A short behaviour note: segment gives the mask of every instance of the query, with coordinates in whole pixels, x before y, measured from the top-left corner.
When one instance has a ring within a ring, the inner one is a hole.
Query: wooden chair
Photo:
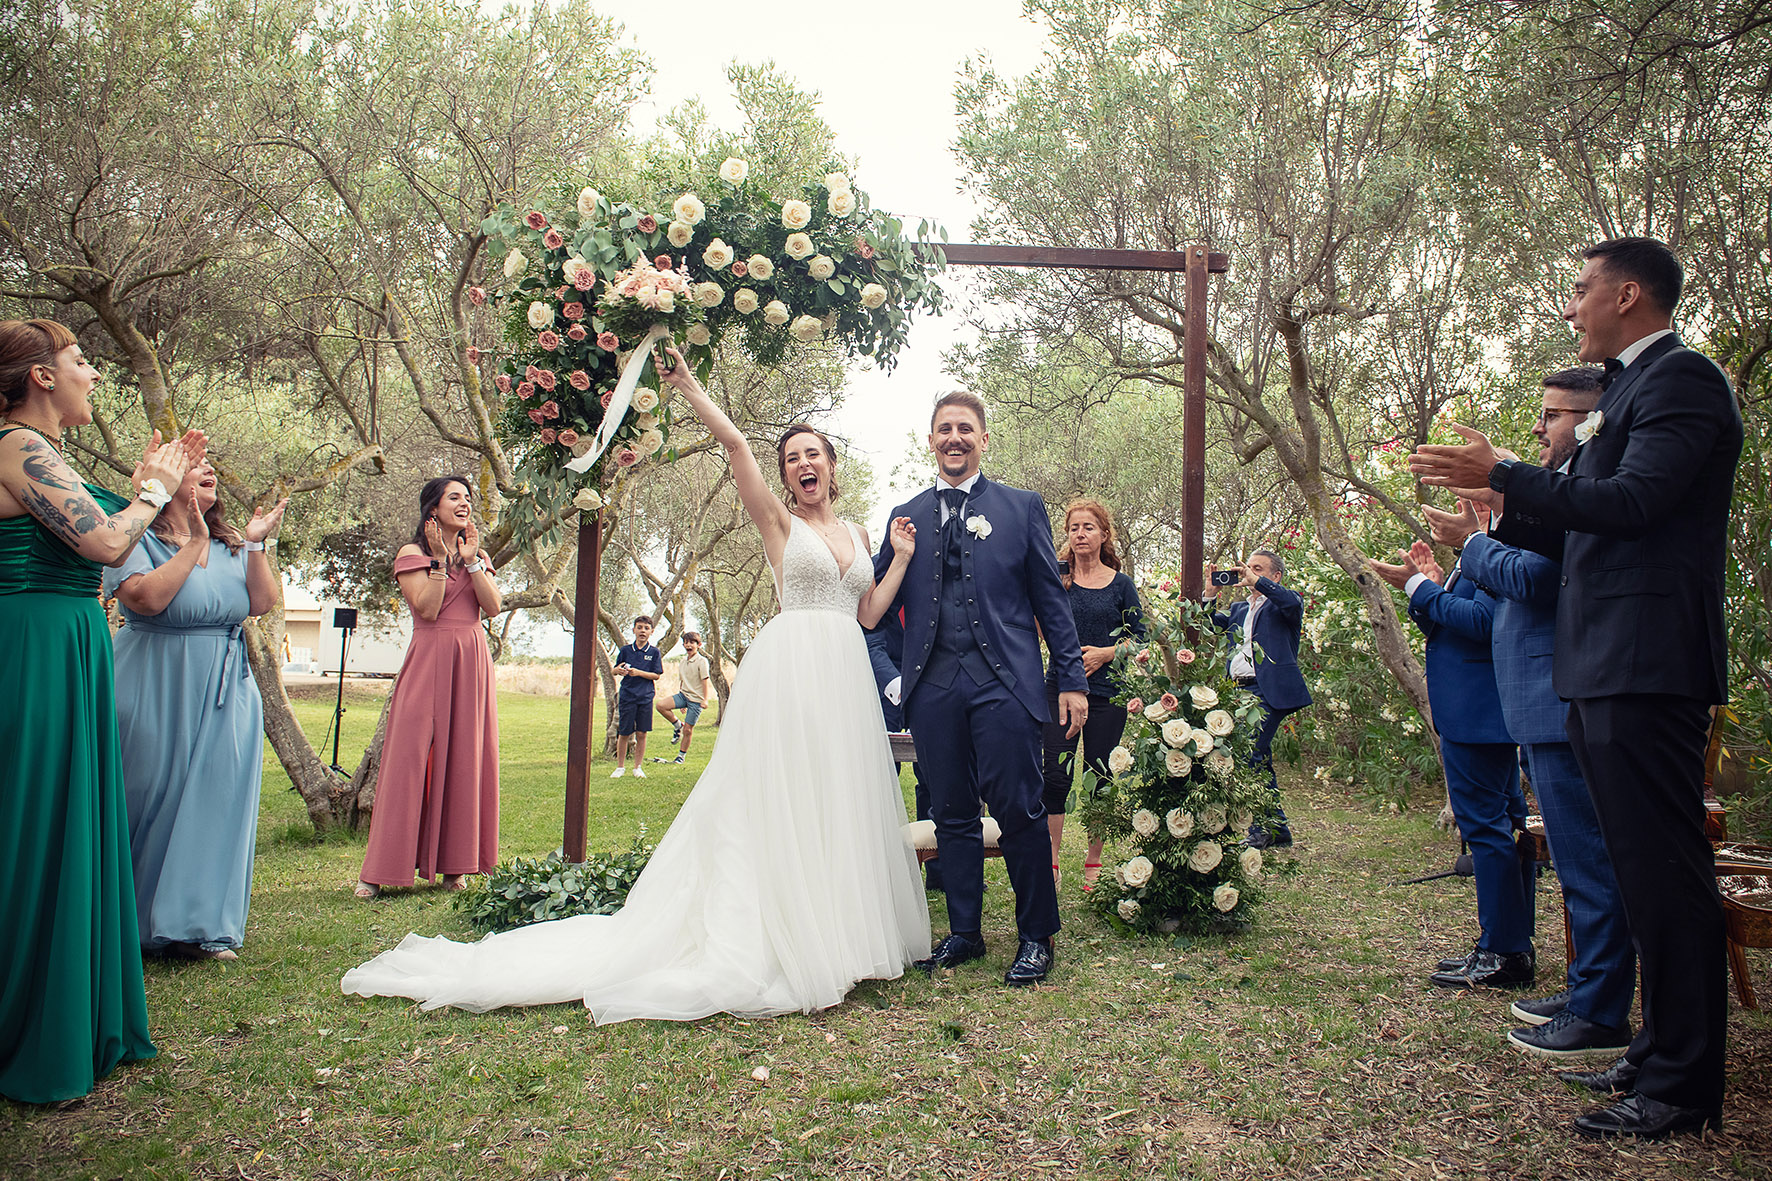
[[[935,859],[938,855],[934,822],[930,820],[914,821],[906,826],[906,831],[916,851],[920,863]],[[888,733],[894,761],[900,763],[915,762],[919,759],[913,737],[909,731]],[[982,820],[985,858],[1003,856],[999,846],[1000,828],[994,819],[986,815]]]
[[[1526,817],[1524,830],[1519,841],[1520,856],[1530,858],[1539,864],[1553,864],[1542,815],[1534,814]],[[1565,942],[1566,964],[1573,964],[1575,952],[1567,907],[1562,905],[1563,930]]]
[[[1739,1003],[1746,1009],[1758,1009],[1745,955],[1745,949],[1772,947],[1772,848],[1745,844],[1723,844],[1716,850],[1716,872],[1724,913],[1727,953]]]

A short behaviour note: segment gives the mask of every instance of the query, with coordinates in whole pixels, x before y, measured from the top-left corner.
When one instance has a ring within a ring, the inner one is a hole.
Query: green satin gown
[[[76,554],[29,516],[0,520],[0,688],[0,924],[0,1096],[38,1104],[82,1096],[120,1062],[154,1057],[147,1019],[114,691],[112,645],[98,594],[101,567]],[[127,503],[107,491],[89,489],[109,513]]]

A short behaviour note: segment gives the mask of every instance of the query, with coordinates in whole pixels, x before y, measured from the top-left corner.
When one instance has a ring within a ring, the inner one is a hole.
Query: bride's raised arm
[[[740,498],[749,516],[759,529],[770,561],[778,567],[790,527],[789,512],[784,503],[773,494],[744,434],[706,393],[676,348],[668,344],[662,347],[672,366],[668,372],[658,365],[660,380],[680,392],[691,408],[726,452]]]

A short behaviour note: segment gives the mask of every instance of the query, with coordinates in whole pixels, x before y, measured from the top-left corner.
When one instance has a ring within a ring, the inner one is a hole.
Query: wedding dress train
[[[345,993],[414,997],[427,1009],[448,1005],[479,1012],[504,1006],[583,1001],[598,1025],[640,1018],[690,1020],[723,1011],[748,1016],[817,1011],[839,1003],[858,980],[895,978],[931,946],[928,914],[914,852],[904,833],[905,813],[856,606],[871,584],[871,561],[852,525],[855,560],[845,572],[815,531],[797,517],[792,520],[776,585],[783,609],[753,641],[723,718],[709,763],[618,914],[548,921],[467,943],[415,935],[343,976]]]

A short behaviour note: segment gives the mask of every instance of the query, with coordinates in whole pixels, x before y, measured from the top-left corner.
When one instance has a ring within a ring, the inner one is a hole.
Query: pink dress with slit
[[[421,878],[486,872],[497,862],[499,790],[495,676],[470,575],[458,567],[451,570],[438,616],[433,622],[414,617],[412,638],[394,689],[385,735],[362,880],[377,886],[413,885],[415,870]],[[395,559],[395,575],[428,569],[429,557],[413,555]]]

